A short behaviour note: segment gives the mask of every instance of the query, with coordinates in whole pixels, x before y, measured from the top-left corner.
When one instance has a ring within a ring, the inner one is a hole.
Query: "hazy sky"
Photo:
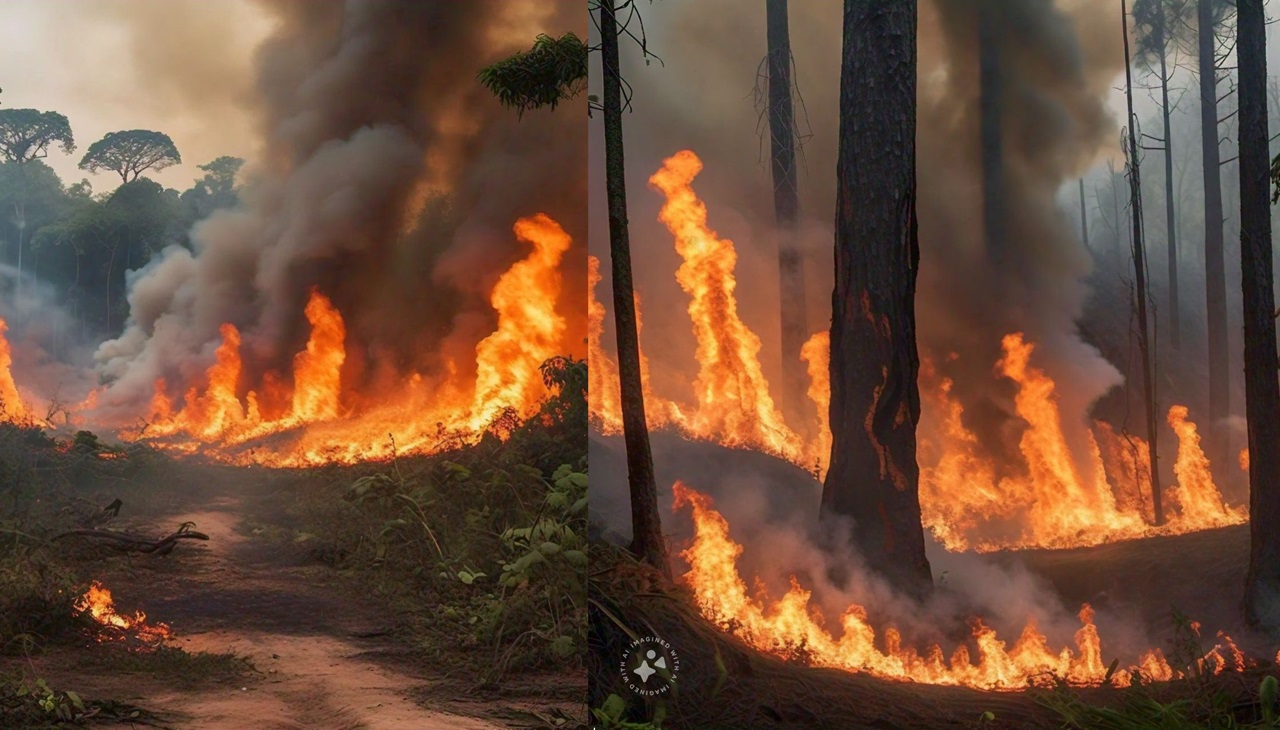
[[[250,107],[253,50],[272,27],[272,19],[248,0],[153,0],[146,2],[111,0],[4,0],[0,5],[0,106],[58,111],[69,118],[78,148],[72,156],[51,150],[47,161],[69,185],[88,176],[96,193],[117,187],[120,178],[112,173],[89,175],[76,167],[89,146],[108,132],[134,128],[154,129],[171,135],[182,156],[183,164],[149,175],[165,186],[185,189],[203,173],[195,167],[223,154],[251,158],[258,140]]]

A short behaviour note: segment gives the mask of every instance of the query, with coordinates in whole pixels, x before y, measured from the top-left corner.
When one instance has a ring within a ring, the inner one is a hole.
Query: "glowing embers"
[[[728,521],[714,509],[710,498],[677,482],[674,486],[674,507],[689,508],[695,527],[694,541],[682,554],[691,569],[682,577],[692,589],[697,606],[706,618],[757,649],[786,657],[803,657],[809,664],[871,674],[882,678],[987,689],[1020,689],[1056,676],[1076,685],[1129,685],[1135,680],[1168,680],[1181,675],[1157,648],[1142,653],[1132,665],[1110,666],[1090,605],[1081,606],[1078,616],[1082,626],[1073,635],[1073,646],[1052,649],[1046,636],[1030,621],[1011,646],[979,618],[972,619],[972,637],[952,650],[949,656],[936,644],[922,650],[904,645],[899,631],[888,627],[879,637],[864,607],[850,604],[841,617],[838,630],[827,629],[808,592],[794,576],[787,594],[773,602],[756,590],[753,598],[735,565],[744,548],[730,537]],[[1219,635],[1221,642],[1194,663],[1200,671],[1242,670],[1247,662],[1228,636]]]
[[[246,387],[239,329],[224,323],[214,360],[201,382],[182,389],[181,405],[175,404],[168,383],[157,381],[149,425],[139,435],[160,447],[183,453],[203,452],[220,458],[285,466],[385,458],[397,453],[434,451],[445,445],[476,440],[496,423],[532,416],[548,393],[539,366],[563,351],[566,322],[555,306],[561,291],[560,263],[572,240],[557,223],[543,214],[517,220],[514,235],[532,251],[498,278],[489,298],[498,320],[496,330],[475,345],[474,381],[450,359],[443,374],[432,377],[416,374],[375,385],[343,382],[348,332],[340,311],[321,291],[312,290],[304,312],[311,330],[305,348],[294,357],[291,377],[268,371],[255,386]]]
[[[74,605],[75,611],[88,617],[97,625],[94,635],[95,642],[119,641],[134,646],[153,648],[173,636],[170,626],[163,623],[149,623],[141,610],[130,615],[121,613],[116,610],[110,590],[97,581],[93,581],[88,590]]]

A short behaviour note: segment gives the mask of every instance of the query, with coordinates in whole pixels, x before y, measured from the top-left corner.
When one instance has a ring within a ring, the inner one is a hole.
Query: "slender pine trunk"
[[[766,0],[766,14],[768,61],[768,113],[770,134],[776,232],[778,243],[780,286],[780,314],[783,375],[785,385],[784,412],[794,420],[804,412],[805,395],[807,388],[807,371],[799,353],[809,334],[806,307],[804,265],[797,234],[799,208],[795,148],[788,13],[788,0]]]
[[[1227,335],[1228,329],[1224,251],[1224,214],[1221,187],[1217,99],[1216,38],[1213,23],[1213,0],[1198,0],[1198,65],[1201,118],[1205,240],[1204,253],[1206,280],[1206,324],[1208,344],[1208,422],[1205,432],[1206,452],[1212,464],[1225,463],[1228,457],[1227,435],[1223,425],[1230,413],[1229,394],[1229,360]]]
[[[1146,267],[1142,225],[1142,216],[1140,170],[1133,104],[1132,76],[1128,27],[1127,0],[1121,0],[1122,20],[1126,69],[1126,89],[1128,113],[1129,170],[1131,209],[1133,232],[1133,255],[1139,332],[1138,336],[1144,393],[1144,406],[1148,435],[1148,445],[1153,509],[1155,524],[1164,524],[1158,455],[1159,432],[1155,389],[1150,350],[1147,305]]]
[[[607,199],[609,222],[613,299],[620,380],[621,402],[631,504],[633,533],[631,551],[669,577],[670,572],[665,541],[662,536],[653,463],[645,415],[629,241],[623,146],[621,78],[618,41],[618,27],[613,0],[599,0],[601,41]]]
[[[1171,115],[1168,88],[1169,77],[1165,55],[1162,51],[1160,55],[1160,77],[1161,83],[1165,173],[1165,204],[1167,237],[1168,277],[1169,337],[1172,348],[1176,351],[1181,349],[1179,291],[1177,249],[1177,234],[1174,202]],[[1164,48],[1164,30],[1162,25],[1160,29],[1161,37],[1160,48]],[[1164,16],[1163,11],[1159,16],[1163,20]]]

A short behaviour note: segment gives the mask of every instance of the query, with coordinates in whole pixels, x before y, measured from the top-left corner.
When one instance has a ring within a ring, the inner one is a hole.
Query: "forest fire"
[[[952,384],[926,356],[921,373],[922,414],[919,432],[920,492],[923,523],[940,543],[952,551],[1080,547],[1148,536],[1178,534],[1245,522],[1246,509],[1226,505],[1214,482],[1195,427],[1185,406],[1174,405],[1167,418],[1179,442],[1174,485],[1166,489],[1167,521],[1157,527],[1150,512],[1151,482],[1144,441],[1101,422],[1086,430],[1086,454],[1074,451],[1066,435],[1055,381],[1033,361],[1034,345],[1018,332],[1002,337],[1003,354],[994,373],[1016,385],[1015,413],[1025,426],[1016,446],[1022,463],[1001,464],[964,421],[964,408],[952,392]],[[796,355],[807,363],[811,382],[808,395],[816,406],[817,422],[800,429],[786,423],[775,405],[759,361],[761,341],[738,316],[733,267],[736,259],[732,242],[718,237],[707,225],[707,210],[689,185],[702,166],[695,153],[684,151],[668,159],[650,182],[667,197],[660,214],[684,262],[675,276],[691,298],[688,309],[697,343],[696,405],[686,406],[644,393],[650,428],[671,427],[689,438],[762,451],[824,475],[831,444],[827,413],[830,397],[828,336],[817,332]],[[622,430],[614,364],[601,345],[605,308],[595,299],[599,263],[592,263],[589,345],[595,376],[614,386],[590,390],[592,421],[606,434]],[[816,434],[807,443],[798,433]]]
[[[444,444],[474,441],[508,414],[521,419],[533,414],[547,394],[539,366],[562,351],[566,322],[555,306],[561,290],[560,261],[572,242],[557,222],[542,214],[516,221],[513,233],[532,250],[499,278],[488,298],[497,316],[497,330],[475,345],[475,379],[472,385],[453,362],[442,379],[416,373],[406,381],[367,386],[343,382],[347,332],[342,314],[324,293],[313,288],[304,311],[311,330],[305,348],[294,357],[290,374],[267,371],[255,387],[247,382],[240,329],[226,322],[220,328],[221,340],[202,381],[178,390],[163,379],[157,381],[145,425],[130,436],[175,453],[201,453],[230,461],[292,466],[384,458],[397,454],[434,451]],[[8,421],[26,414],[8,367],[7,341],[0,350],[0,394]],[[73,416],[86,426],[93,427],[96,390]]]
[[[222,325],[222,338],[203,390],[188,388],[181,408],[175,409],[163,381],[158,382],[150,426],[140,435],[182,452],[210,447],[235,454],[235,448],[253,444],[252,458],[264,464],[289,465],[382,458],[398,453],[435,450],[442,442],[475,439],[507,411],[524,418],[532,414],[546,393],[538,366],[560,352],[566,321],[554,308],[561,282],[558,264],[572,242],[557,223],[545,215],[518,220],[514,227],[515,236],[534,250],[500,277],[489,298],[499,320],[496,331],[476,345],[476,381],[469,389],[452,377],[431,387],[421,374],[384,391],[366,392],[345,388],[340,378],[345,358],[345,328],[342,315],[322,293],[313,290],[304,313],[312,329],[305,349],[294,358],[291,392],[280,374],[268,372],[258,390],[249,390],[242,401],[239,395],[242,377],[239,331],[231,324]],[[292,433],[282,445],[267,436]]]
[[[141,610],[129,615],[120,613],[116,610],[110,590],[97,581],[93,581],[88,590],[75,604],[74,608],[77,613],[86,615],[99,625],[100,629],[96,632],[94,638],[99,642],[117,641],[136,642],[148,646],[154,646],[173,637],[170,627],[163,623],[148,623],[145,615]]]
[[[866,673],[880,678],[996,690],[1014,690],[1060,678],[1074,685],[1129,685],[1134,682],[1166,681],[1182,675],[1185,668],[1174,668],[1159,649],[1147,650],[1129,665],[1109,661],[1090,606],[1085,603],[1077,614],[1082,624],[1073,637],[1074,647],[1051,648],[1048,638],[1030,621],[1011,646],[979,618],[973,619],[971,641],[957,646],[948,656],[938,644],[921,651],[903,643],[900,631],[888,626],[879,637],[864,607],[852,604],[842,613],[838,634],[827,630],[810,600],[811,593],[792,576],[790,590],[780,599],[752,598],[735,564],[744,549],[730,537],[728,521],[714,509],[710,498],[678,482],[673,486],[675,507],[689,509],[696,529],[692,544],[681,553],[691,567],[684,576],[704,617],[758,649],[785,657],[803,657],[813,665]],[[1219,635],[1220,642],[1196,662],[1198,672],[1242,671],[1248,662],[1229,636]]]

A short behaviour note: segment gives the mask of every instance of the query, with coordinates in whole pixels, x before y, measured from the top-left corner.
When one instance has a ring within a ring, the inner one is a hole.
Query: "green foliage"
[[[584,42],[573,33],[567,33],[558,38],[540,34],[529,51],[518,52],[479,71],[477,77],[481,84],[491,91],[503,105],[515,109],[522,115],[526,110],[544,108],[554,109],[562,101],[573,98],[585,88],[587,77],[587,63],[588,49]]]
[[[591,712],[593,717],[597,722],[602,730],[661,730],[662,717],[656,717],[650,722],[635,722],[624,719],[627,709],[626,701],[617,694],[610,694],[599,708],[592,708]]]
[[[108,170],[120,175],[122,182],[126,184],[138,179],[140,174],[148,170],[161,170],[181,162],[181,157],[171,138],[166,134],[151,130],[127,130],[108,133],[101,139],[91,145],[79,164],[80,168],[93,173],[103,170]]]
[[[48,148],[56,143],[68,155],[75,150],[74,137],[68,120],[64,115],[54,112],[43,112],[33,109],[0,109],[0,154],[5,160],[21,164],[47,156]]]

